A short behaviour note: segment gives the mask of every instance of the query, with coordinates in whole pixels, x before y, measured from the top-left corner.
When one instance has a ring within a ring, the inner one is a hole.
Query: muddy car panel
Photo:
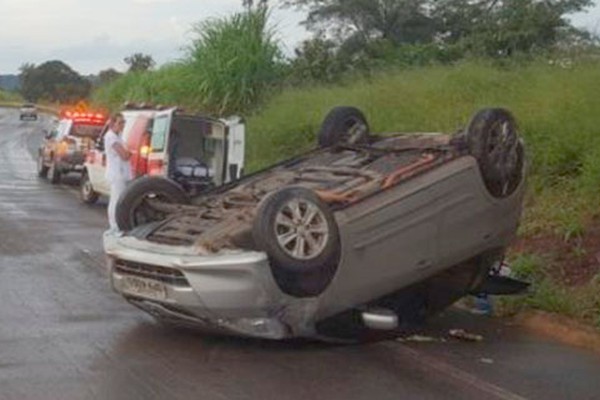
[[[488,249],[507,247],[514,237],[520,216],[524,187],[519,188],[510,198],[499,200],[490,196],[481,180],[476,160],[468,155],[394,188],[367,199],[335,214],[340,227],[343,257],[336,276],[327,290],[321,297],[318,318],[324,318],[373,299],[374,295],[381,293],[390,293],[397,289],[421,281]]]

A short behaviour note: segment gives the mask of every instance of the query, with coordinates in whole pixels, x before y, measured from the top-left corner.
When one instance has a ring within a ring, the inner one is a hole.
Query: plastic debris
[[[481,335],[470,333],[462,329],[453,329],[449,331],[449,335],[454,338],[466,341],[476,342],[480,342],[483,341],[483,336]]]
[[[411,336],[397,339],[398,341],[403,342],[419,342],[423,343],[430,342],[445,342],[445,339],[441,338],[437,338],[429,336],[419,335],[413,335]]]

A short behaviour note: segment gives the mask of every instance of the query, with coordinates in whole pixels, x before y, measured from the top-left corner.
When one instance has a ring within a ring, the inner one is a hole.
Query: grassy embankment
[[[21,96],[17,93],[16,93],[0,90],[0,105],[6,105],[18,103],[22,101],[22,100]]]
[[[369,79],[359,79],[329,87],[288,88],[272,96],[250,116],[248,123],[248,156],[249,170],[254,170],[312,147],[315,142],[315,134],[324,115],[331,107],[338,105],[355,105],[364,110],[375,132],[396,131],[417,132],[432,131],[453,132],[465,125],[476,110],[488,106],[508,107],[516,116],[526,142],[531,162],[530,188],[518,250],[511,255],[517,272],[535,282],[533,294],[519,301],[517,306],[527,305],[576,317],[600,327],[600,278],[592,279],[596,271],[588,266],[584,274],[573,270],[593,262],[594,243],[600,247],[600,240],[590,242],[586,238],[600,223],[600,126],[599,122],[600,112],[600,67],[598,63],[584,62],[565,68],[544,62],[501,68],[481,63],[465,63],[454,66],[442,66],[380,73]],[[207,107],[198,89],[200,82],[188,65],[174,65],[149,74],[131,75],[97,93],[96,100],[113,108],[125,99],[148,100],[170,104],[181,104],[191,109],[215,110],[223,107]]]
[[[356,105],[365,111],[374,131],[432,131],[453,132],[463,126],[477,109],[488,106],[501,106],[510,109],[516,116],[526,143],[531,162],[530,189],[518,246],[510,256],[517,274],[534,282],[533,294],[515,301],[509,301],[504,309],[512,310],[526,305],[571,316],[600,327],[600,277],[597,273],[596,253],[600,251],[600,99],[600,64],[584,63],[565,68],[540,62],[532,65],[499,68],[477,63],[467,63],[452,67],[433,67],[384,73],[369,80],[361,80],[336,87],[322,87],[289,89],[276,96],[249,120],[248,156],[251,170],[311,147],[315,142],[315,133],[324,114],[333,106],[343,104]]]

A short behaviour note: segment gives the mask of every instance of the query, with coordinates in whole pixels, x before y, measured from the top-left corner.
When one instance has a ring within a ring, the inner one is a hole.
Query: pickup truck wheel
[[[258,248],[268,254],[274,276],[284,291],[295,296],[303,297],[314,296],[322,292],[328,285],[337,269],[340,256],[340,244],[338,228],[332,213],[327,206],[314,192],[302,187],[288,187],[269,195],[259,205],[256,218],[253,225],[253,237]]]
[[[506,197],[513,193],[522,180],[522,172],[524,160],[524,151],[522,142],[518,139],[516,123],[511,113],[503,109],[483,109],[473,117],[467,129],[466,139],[470,154],[477,159],[483,179],[490,193],[494,196],[499,198]]]
[[[47,178],[48,172],[48,167],[44,165],[43,158],[41,154],[39,154],[37,160],[37,171],[38,177],[43,178]]]
[[[343,144],[357,144],[364,143],[369,141],[369,126],[365,116],[359,109],[352,107],[341,106],[332,109],[325,118],[318,134],[318,142],[320,147],[328,147]]]
[[[180,204],[189,204],[190,200],[188,194],[176,183],[163,177],[152,177],[146,176],[132,182],[122,194],[117,204],[116,213],[116,219],[118,227],[124,231],[128,231],[138,226],[148,223],[163,220],[166,216],[164,213],[152,207],[151,200],[156,200],[167,203]]]
[[[47,173],[48,173],[50,180],[51,184],[56,184],[60,183],[61,178],[61,174],[58,170],[54,161],[52,161],[49,168]]]
[[[85,203],[90,205],[96,203],[99,197],[98,193],[94,191],[91,181],[87,172],[84,172],[81,179],[80,186],[80,199]]]

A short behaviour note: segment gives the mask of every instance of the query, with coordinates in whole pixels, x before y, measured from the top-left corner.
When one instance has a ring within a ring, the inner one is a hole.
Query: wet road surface
[[[36,178],[34,155],[41,140],[44,121],[21,123],[15,110],[0,110],[0,399],[32,400],[39,399],[356,399],[600,399],[600,356],[580,349],[572,348],[535,336],[505,322],[453,311],[431,321],[425,333],[433,337],[446,337],[450,328],[465,328],[484,335],[484,343],[468,343],[456,341],[409,344],[391,341],[359,346],[336,346],[302,342],[281,343],[208,336],[189,330],[165,328],[123,301],[109,288],[100,238],[107,225],[104,204],[91,207],[82,205],[77,198],[76,176],[57,186]]]

